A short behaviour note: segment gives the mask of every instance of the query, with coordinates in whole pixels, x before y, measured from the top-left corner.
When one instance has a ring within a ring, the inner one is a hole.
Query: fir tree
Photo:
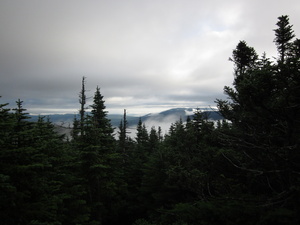
[[[79,112],[80,116],[80,131],[81,137],[84,133],[84,125],[85,115],[86,105],[85,107],[86,103],[86,93],[85,84],[86,80],[85,82],[85,77],[83,77],[82,80],[81,90],[79,94],[79,98],[80,108]]]
[[[294,63],[289,63],[288,54],[293,47],[292,40],[294,36],[291,27],[288,23],[288,16],[279,17],[275,33],[276,37],[275,42],[278,47],[280,58],[277,62],[272,62],[266,58],[265,54],[257,60],[250,70],[246,70],[243,74],[237,74],[234,80],[234,88],[225,87],[225,94],[229,97],[230,101],[217,100],[218,107],[224,118],[231,121],[230,134],[228,130],[220,136],[220,140],[226,146],[234,150],[223,155],[233,167],[240,170],[238,173],[244,172],[250,179],[242,182],[249,187],[248,192],[252,194],[264,194],[268,201],[270,206],[276,206],[276,199],[280,198],[283,202],[288,202],[289,196],[293,191],[293,187],[298,186],[298,178],[299,169],[295,160],[299,158],[298,150],[299,142],[299,104],[294,101],[299,98],[296,86],[299,86],[299,69],[295,70]],[[295,54],[292,62],[299,60]]]
[[[287,15],[283,15],[283,16],[278,17],[278,21],[276,25],[277,25],[277,29],[273,30],[275,31],[275,37],[274,41],[277,46],[277,47],[279,54],[280,62],[283,63],[284,63],[285,59],[288,54],[287,54],[290,49],[292,44],[292,40],[295,36],[292,27],[289,22],[289,18]]]
[[[93,103],[91,106],[91,113],[85,116],[84,119],[83,128],[84,132],[78,140],[76,145],[79,150],[80,160],[82,173],[81,175],[85,180],[84,184],[86,195],[85,199],[90,210],[90,221],[96,224],[107,223],[111,212],[115,211],[115,209],[111,208],[114,204],[110,203],[116,198],[117,184],[121,185],[122,181],[118,178],[121,177],[118,170],[119,155],[116,151],[115,140],[113,136],[113,128],[112,128],[106,112],[103,97],[100,92],[100,88],[98,86],[94,95]]]

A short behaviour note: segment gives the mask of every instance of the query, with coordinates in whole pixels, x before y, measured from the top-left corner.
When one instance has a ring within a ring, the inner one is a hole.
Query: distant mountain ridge
[[[185,121],[188,116],[192,117],[194,113],[195,109],[193,108],[174,108],[157,113],[150,113],[143,116],[137,116],[127,115],[126,117],[129,127],[136,126],[141,117],[142,122],[148,124],[152,121],[156,124],[160,123],[164,123],[168,122],[170,124],[180,120]],[[72,127],[73,121],[75,117],[79,118],[79,114],[52,114],[48,115],[43,115],[50,120],[54,124],[66,127]],[[223,118],[218,111],[211,109],[203,108],[198,109],[202,111],[207,115],[207,119],[212,120],[219,120]],[[123,118],[123,114],[108,114],[108,117],[111,121],[112,127],[119,127],[120,122]],[[36,121],[39,116],[35,115],[30,115],[32,121]]]
[[[171,108],[173,109],[166,110],[159,113],[148,114],[144,116],[141,117],[143,121],[148,119],[151,118],[151,119],[156,118],[157,120],[164,121],[166,117],[170,117],[171,116],[177,119],[174,122],[178,121],[180,118],[184,121],[186,120],[188,116],[192,117],[193,116],[196,109],[192,108]],[[212,109],[204,108],[200,108],[199,110],[205,113],[205,114],[209,120],[219,120],[223,118],[218,111]]]
[[[161,127],[162,133],[164,134],[168,132],[171,124],[181,119],[184,123],[189,115],[191,119],[196,109],[190,108],[173,108],[157,113],[150,113],[143,116],[138,116],[126,115],[126,120],[127,118],[129,133],[127,134],[133,138],[136,136],[136,128],[140,117],[142,121],[146,126],[149,132],[152,126],[156,128]],[[73,121],[75,117],[79,118],[79,114],[52,114],[48,115],[41,115],[48,119],[54,124],[56,132],[60,134],[64,134],[67,139],[71,139],[71,133]],[[199,110],[203,111],[207,117],[208,120],[214,120],[214,121],[223,119],[219,112],[215,110],[206,108],[200,108]],[[121,121],[123,118],[123,114],[108,114],[108,117],[111,121],[111,125],[115,128],[119,126]],[[31,121],[37,121],[39,116],[35,115],[28,115],[32,118],[28,119]],[[115,129],[116,133],[119,129]]]

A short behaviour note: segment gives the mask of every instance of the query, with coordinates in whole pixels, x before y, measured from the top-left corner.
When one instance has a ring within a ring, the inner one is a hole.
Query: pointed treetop
[[[278,28],[274,30],[275,32],[275,37],[274,41],[277,46],[278,51],[280,55],[280,58],[281,62],[284,62],[286,56],[289,49],[290,48],[292,39],[295,37],[294,32],[292,28],[292,24],[291,26],[289,22],[289,18],[287,15],[283,15],[279,17],[278,16],[278,21],[276,24]]]
[[[247,45],[246,41],[240,41],[237,46],[235,50],[233,50],[233,54],[231,59],[230,57],[229,60],[235,63],[235,75],[237,76],[241,75],[245,73],[247,69],[252,68],[255,64],[258,58],[258,56],[254,48]]]

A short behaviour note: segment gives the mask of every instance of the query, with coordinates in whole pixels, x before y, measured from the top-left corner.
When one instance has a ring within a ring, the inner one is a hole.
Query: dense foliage
[[[215,123],[208,120],[206,113],[198,110],[185,121],[180,120],[172,124],[167,134],[163,136],[160,127],[147,128],[140,119],[137,126],[135,139],[129,138],[125,111],[116,136],[105,111],[105,103],[98,87],[96,88],[90,113],[86,114],[85,77],[82,81],[82,88],[79,95],[80,110],[80,118],[74,118],[72,139],[66,139],[55,132],[54,125],[46,118],[40,117],[37,122],[29,122],[29,116],[21,100],[16,101],[16,109],[9,109],[7,104],[0,104],[0,222],[5,225],[40,225],[44,224],[63,225],[131,224],[135,225],[224,224],[266,225],[271,224],[300,224],[300,151],[299,147],[300,135],[300,40],[296,39],[287,16],[280,16],[278,20],[274,41],[278,50],[278,58],[273,62],[264,54],[259,58],[254,48],[248,46],[244,40],[239,42],[230,60],[234,63],[234,79],[233,86],[223,88],[228,100],[216,100],[218,108],[224,119]]]

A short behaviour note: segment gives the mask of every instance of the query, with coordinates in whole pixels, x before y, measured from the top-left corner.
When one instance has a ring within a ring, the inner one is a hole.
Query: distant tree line
[[[40,116],[37,122],[30,122],[22,101],[18,99],[16,108],[10,110],[7,103],[0,104],[0,220],[3,225],[105,225],[111,224],[136,225],[174,225],[223,224],[227,225],[240,224],[249,225],[300,224],[300,113],[300,40],[295,37],[288,16],[279,16],[274,41],[278,50],[278,56],[273,62],[265,54],[258,56],[255,50],[244,41],[240,41],[234,50],[230,59],[234,64],[234,79],[233,86],[223,88],[228,100],[217,99],[216,104],[224,119],[215,124],[208,120],[205,114],[198,110],[184,121],[180,120],[171,125],[167,134],[162,135],[160,127],[152,127],[149,131],[141,119],[137,125],[135,138],[129,137],[125,110],[116,136],[108,118],[104,100],[99,87],[96,88],[90,113],[86,113],[85,77],[82,81],[82,86],[79,96],[79,117],[74,117],[72,139],[66,141],[63,136],[56,133],[53,125],[47,118]]]

